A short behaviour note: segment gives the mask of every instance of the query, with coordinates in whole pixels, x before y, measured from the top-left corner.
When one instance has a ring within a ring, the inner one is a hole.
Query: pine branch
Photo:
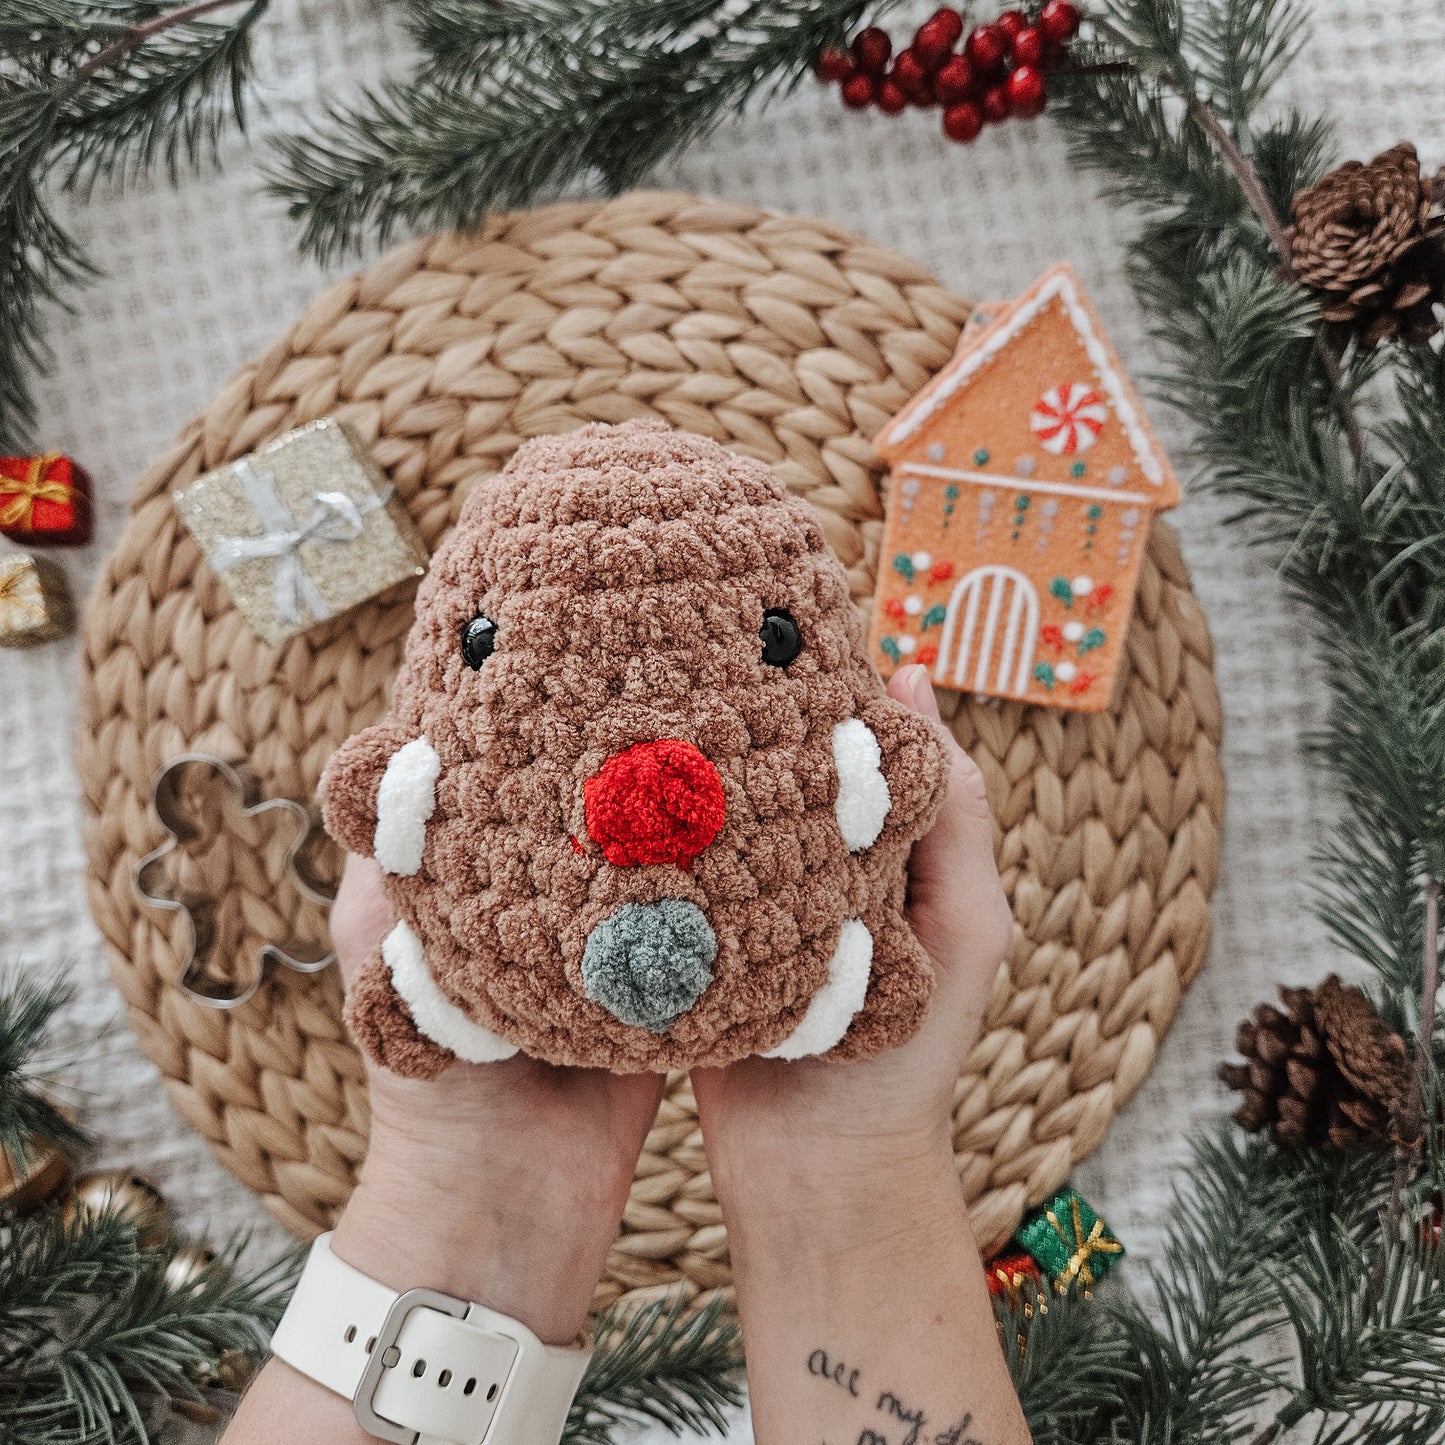
[[[120,0],[115,3],[79,3],[75,0],[6,0],[0,11],[0,55],[14,65],[47,64],[68,51],[124,35],[135,22],[134,7]]]
[[[70,1002],[74,992],[63,978],[42,983],[13,967],[0,975],[0,1150],[20,1173],[31,1161],[37,1137],[59,1143],[84,1141],[84,1132],[44,1094],[44,1086],[57,1070],[44,1059],[57,1014]]]
[[[1387,1014],[1414,1013],[1392,986],[1410,978],[1409,997],[1419,998],[1419,943],[1417,902],[1406,911],[1401,926],[1361,928],[1375,901],[1347,882],[1348,860],[1360,857],[1363,872],[1378,878],[1380,858],[1358,839],[1405,837],[1387,850],[1393,865],[1415,867],[1441,855],[1445,753],[1434,735],[1443,675],[1429,640],[1441,620],[1440,584],[1445,575],[1439,472],[1421,481],[1445,441],[1422,442],[1440,431],[1439,378],[1420,367],[1411,379],[1413,411],[1392,438],[1401,455],[1396,463],[1370,458],[1371,485],[1363,491],[1340,443],[1346,420],[1330,410],[1335,397],[1353,397],[1384,363],[1380,356],[1348,356],[1339,382],[1311,356],[1320,327],[1316,308],[1303,292],[1279,285],[1276,260],[1253,244],[1239,219],[1224,222],[1193,185],[1153,198],[1165,215],[1147,228],[1137,249],[1140,290],[1158,337],[1178,364],[1163,380],[1165,394],[1185,398],[1211,485],[1241,502],[1239,514],[1278,555],[1285,580],[1315,614],[1336,703],[1322,749],[1341,776],[1352,816],[1349,837],[1333,849],[1325,877],[1346,887],[1327,908],[1343,932],[1372,947],[1366,955],[1390,985]],[[1064,104],[1081,160],[1109,167],[1129,185],[1141,174],[1159,174],[1160,127],[1138,100],[1138,86],[1105,77],[1070,93]],[[1273,184],[1295,180],[1321,157],[1320,128],[1296,122],[1267,133],[1268,145],[1250,148],[1267,157]],[[1135,11],[1152,0],[1130,0]]]
[[[1289,1271],[1280,1278],[1281,1293],[1295,1336],[1300,1358],[1301,1388],[1276,1419],[1283,1430],[1316,1412],[1354,1412],[1378,1406],[1412,1406],[1439,1411],[1442,1407],[1441,1379],[1445,1374],[1445,1311],[1441,1307],[1441,1287],[1445,1282],[1439,1252],[1397,1247],[1388,1249],[1382,1289],[1371,1289],[1368,1249],[1340,1228],[1312,1231]]]
[[[1413,1033],[1423,1155],[1371,1156],[1348,1168],[1355,1195],[1304,1174],[1279,1197],[1301,1207],[1284,1233],[1250,1235],[1252,1202],[1239,1198],[1238,1244],[1226,1253],[1250,1283],[1234,1314],[1227,1299],[1239,1282],[1221,1281],[1171,1244],[1156,1278],[1165,1338],[1139,1347],[1166,1385],[1125,1399],[1116,1438],[1273,1442],[1313,1415],[1320,1441],[1422,1440],[1442,1415],[1442,1282],[1437,1255],[1400,1236],[1408,1202],[1445,1175],[1437,1107],[1438,892],[1428,881],[1445,877],[1445,432],[1445,365],[1433,351],[1334,352],[1324,344],[1317,305],[1290,277],[1282,208],[1326,163],[1326,128],[1291,116],[1256,131],[1250,111],[1299,39],[1264,34],[1269,5],[1253,0],[1204,0],[1188,12],[1174,0],[1112,0],[1107,20],[1144,74],[1071,83],[1061,105],[1075,154],[1148,212],[1134,252],[1136,286],[1169,362],[1159,387],[1188,414],[1206,483],[1238,504],[1235,518],[1275,554],[1282,579],[1313,620],[1332,708],[1315,753],[1330,767],[1344,803],[1344,822],[1322,851],[1321,911],[1334,937],[1377,970],[1381,1008],[1394,1027]],[[1301,1370],[1274,1419],[1258,1430],[1260,1407],[1287,1378],[1271,1368],[1251,1401],[1231,1343],[1286,1317],[1292,1326]],[[1401,415],[1370,436],[1358,417],[1357,397],[1395,381]],[[1215,1240],[1208,1224],[1228,1221],[1227,1194],[1207,1194],[1178,1241]],[[1206,139],[1215,159],[1199,162],[1185,131]],[[1194,1185],[1217,1175],[1201,1162],[1187,1176]],[[1219,1404],[1213,1417],[1189,1407],[1197,1389],[1202,1405]],[[1183,112],[1171,111],[1159,87],[1181,97]]]
[[[79,1212],[67,1222],[56,1211],[14,1222],[0,1246],[0,1437],[10,1445],[67,1445],[80,1440],[114,1445],[147,1445],[146,1403],[149,1397],[202,1400],[200,1383],[228,1351],[259,1363],[294,1279],[296,1260],[289,1256],[255,1272],[240,1268],[247,1240],[238,1237],[217,1261],[177,1289],[164,1278],[173,1249],[140,1249],[130,1224],[119,1214]]]
[[[726,1423],[724,1408],[739,1405],[742,1358],[738,1328],[717,1302],[695,1311],[678,1295],[640,1309],[613,1309],[599,1319],[595,1334],[595,1350],[569,1414],[563,1445],[611,1445],[617,1427],[652,1420],[674,1431],[721,1431]]]
[[[1088,1302],[1076,1293],[1048,1300],[1047,1310],[996,1303],[996,1314],[1005,1358],[1035,1445],[1087,1445],[1106,1440],[1122,1412],[1121,1401],[1139,1385],[1141,1359],[1152,1352],[1156,1337],[1151,1330],[1140,1341],[1132,1329],[1141,1317],[1125,1298],[1110,1308],[1102,1298]]]
[[[0,448],[23,450],[35,420],[30,378],[50,360],[41,332],[41,305],[65,302],[66,293],[94,272],[78,243],[54,220],[44,200],[43,185],[51,180],[86,192],[102,177],[128,183],[158,160],[172,177],[213,157],[220,129],[231,119],[244,125],[243,92],[250,70],[250,35],[269,0],[249,0],[237,19],[215,24],[199,17],[222,6],[214,0],[167,8],[146,0],[97,0],[88,4],[61,4],[56,0],[6,0],[0,36],[24,30],[24,40],[6,54],[12,66],[0,88]]]
[[[641,180],[666,157],[703,136],[727,114],[796,85],[821,47],[839,40],[866,12],[881,13],[897,0],[746,0],[559,0],[516,0],[499,9],[480,0],[449,0],[440,6],[412,5],[413,28],[426,51],[411,78],[370,94],[356,107],[328,109],[319,135],[280,140],[270,186],[302,226],[302,248],[323,261],[355,247],[368,235],[384,240],[400,229],[473,228],[494,208],[522,204],[589,180],[614,193]]]
[[[1141,70],[1179,98],[1190,120],[1210,140],[1268,237],[1282,276],[1295,280],[1288,234],[1249,156],[1237,136],[1246,136],[1251,106],[1267,92],[1301,42],[1303,27],[1300,9],[1286,0],[1209,0],[1203,8],[1214,24],[1203,26],[1205,63],[1201,64],[1188,52],[1189,36],[1182,7],[1169,0],[1111,0],[1117,21],[1101,20],[1100,27],[1121,50],[1134,56]],[[1316,343],[1319,361],[1327,374],[1357,474],[1366,476],[1366,450],[1362,428],[1343,380],[1339,359],[1321,333]],[[1213,79],[1234,124],[1228,126],[1201,92],[1201,82]]]
[[[1436,1001],[1441,985],[1440,954],[1440,909],[1442,884],[1433,876],[1425,884],[1422,953],[1422,980],[1413,1072],[1409,1096],[1402,1114],[1400,1129],[1404,1141],[1397,1149],[1396,1170],[1385,1234],[1386,1241],[1395,1241],[1405,1214],[1406,1196],[1425,1144],[1425,1136],[1431,1121],[1427,1120],[1426,1105],[1432,1094],[1431,1083],[1434,1049]]]
[[[1251,114],[1294,60],[1307,32],[1305,6],[1298,0],[1202,0],[1199,6],[1200,21],[1192,30],[1199,57],[1197,76],[1226,119],[1232,137],[1247,135]]]
[[[1445,1428],[1445,1408],[1402,1410],[1397,1407],[1378,1406],[1366,1411],[1352,1411],[1343,1418],[1323,1417],[1314,1437],[1314,1445],[1437,1445]]]
[[[215,162],[220,134],[230,121],[245,129],[245,84],[251,69],[250,42],[254,26],[266,10],[270,0],[250,0],[236,20],[226,24],[202,23],[196,18],[222,6],[236,7],[240,0],[199,0],[139,25],[76,68],[68,89],[62,144],[52,158],[66,185],[87,192],[99,178],[132,181],[158,160],[173,183],[184,170]]]
[[[75,69],[76,79],[83,79],[114,66],[117,62],[151,38],[165,31],[198,19],[211,11],[236,5],[240,0],[193,0],[171,12],[158,14],[145,21],[132,25],[114,40]]]

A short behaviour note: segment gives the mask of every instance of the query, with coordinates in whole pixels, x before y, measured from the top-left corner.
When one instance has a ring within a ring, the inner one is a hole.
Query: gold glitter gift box
[[[236,606],[263,641],[274,646],[357,605],[392,585],[425,572],[427,553],[395,491],[356,432],[333,418],[324,418],[293,431],[218,470],[207,473],[173,498],[180,516],[231,593]]]
[[[7,544],[0,548],[0,646],[23,647],[49,641],[67,634],[73,623],[73,608],[64,575],[54,563]]]

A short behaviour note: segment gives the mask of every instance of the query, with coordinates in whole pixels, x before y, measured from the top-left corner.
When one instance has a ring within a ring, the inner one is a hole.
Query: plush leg
[[[379,948],[353,979],[346,1000],[345,1021],[357,1043],[379,1065],[398,1075],[431,1080],[457,1061],[455,1054],[420,1033],[408,1008],[392,984],[390,968]]]
[[[853,1016],[846,1033],[826,1057],[841,1059],[867,1058],[905,1041],[919,1029],[933,988],[933,972],[926,954],[902,919],[893,913],[870,914],[863,922],[872,938],[872,952],[867,989],[862,1007]]]

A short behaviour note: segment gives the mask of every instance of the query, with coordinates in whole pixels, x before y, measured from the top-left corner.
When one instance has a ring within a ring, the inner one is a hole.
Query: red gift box
[[[1006,1299],[1015,1306],[1031,1305],[1036,1299],[1047,1296],[1048,1288],[1037,1262],[1023,1250],[994,1257],[987,1265],[987,1283],[989,1292],[993,1297]]]
[[[90,540],[92,515],[88,477],[65,456],[52,453],[33,457],[0,457],[0,533],[30,544],[81,545]]]

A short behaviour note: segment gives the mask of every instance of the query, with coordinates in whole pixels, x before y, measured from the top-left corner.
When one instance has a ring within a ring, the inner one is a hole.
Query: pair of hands
[[[431,1082],[369,1069],[372,1142],[361,1181],[337,1231],[335,1247],[375,1273],[375,1247],[384,1240],[404,1288],[446,1269],[452,1288],[523,1320],[544,1337],[564,1342],[580,1328],[627,1198],[638,1156],[655,1114],[664,1081],[659,1076],[559,1068],[519,1055],[502,1063],[454,1066]],[[909,922],[934,964],[938,981],[923,1027],[908,1044],[861,1063],[749,1059],[722,1069],[695,1069],[692,1080],[716,1195],[734,1226],[762,1214],[889,1210],[874,1185],[879,1178],[951,1166],[951,1107],[961,1062],[978,1034],[990,990],[1010,936],[1011,921],[994,862],[992,830],[981,773],[950,737],[951,771],[936,827],[915,846],[910,863]],[[343,978],[349,982],[393,921],[374,862],[351,857],[333,910],[332,927]],[[893,697],[926,717],[939,717],[925,668],[900,669],[888,687]],[[885,1235],[893,1223],[881,1216],[875,1226]]]

